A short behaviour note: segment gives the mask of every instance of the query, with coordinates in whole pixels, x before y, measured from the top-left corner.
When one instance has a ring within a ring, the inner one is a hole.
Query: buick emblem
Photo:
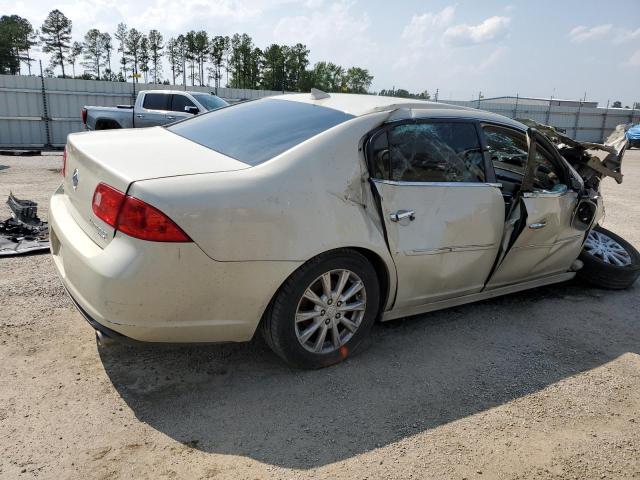
[[[79,180],[79,173],[77,168],[76,168],[73,173],[72,176],[72,184],[74,191],[78,189],[77,188]]]

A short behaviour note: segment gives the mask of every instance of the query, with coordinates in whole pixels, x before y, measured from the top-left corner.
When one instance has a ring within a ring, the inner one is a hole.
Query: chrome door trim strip
[[[500,183],[465,182],[426,182],[404,181],[385,180],[377,179],[371,179],[375,183],[397,186],[417,186],[432,187],[436,186],[441,187],[483,187],[502,188],[502,184]]]
[[[408,256],[429,255],[458,252],[473,251],[489,250],[494,248],[497,246],[494,244],[486,244],[484,245],[474,245],[460,246],[444,247],[436,249],[418,249],[406,251],[402,252]]]

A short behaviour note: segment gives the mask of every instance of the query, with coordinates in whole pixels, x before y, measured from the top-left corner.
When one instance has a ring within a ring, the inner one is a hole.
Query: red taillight
[[[66,175],[66,168],[67,158],[67,154],[66,145],[63,152],[62,161],[62,168],[61,173],[63,177],[63,179]]]
[[[82,122],[85,126],[87,122],[87,110],[86,108],[82,108],[81,113]]]
[[[125,194],[114,188],[103,183],[99,183],[95,190],[92,201],[92,209],[95,215],[110,226],[116,228],[118,216],[125,198]]]
[[[154,207],[134,197],[126,196],[124,204],[118,218],[117,229],[126,234],[140,239],[153,241],[170,242],[189,242],[191,240],[173,221],[160,211]]]
[[[192,241],[174,222],[159,210],[141,200],[123,193],[101,182],[95,190],[92,204],[93,212],[103,221],[121,232],[133,237],[144,240],[163,242],[188,242]]]

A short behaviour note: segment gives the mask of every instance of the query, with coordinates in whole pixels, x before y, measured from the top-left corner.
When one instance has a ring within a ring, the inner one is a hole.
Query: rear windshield
[[[253,166],[260,164],[282,153],[300,143],[318,134],[354,117],[334,109],[294,101],[267,99],[241,103],[194,117],[166,128],[170,131],[218,152]]]

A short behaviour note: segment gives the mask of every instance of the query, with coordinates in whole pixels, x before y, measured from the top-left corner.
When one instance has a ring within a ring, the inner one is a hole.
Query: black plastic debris
[[[24,254],[50,249],[48,223],[41,220],[37,214],[37,203],[30,200],[19,200],[11,192],[6,203],[11,211],[11,218],[4,221],[0,221],[0,256],[4,256]]]

